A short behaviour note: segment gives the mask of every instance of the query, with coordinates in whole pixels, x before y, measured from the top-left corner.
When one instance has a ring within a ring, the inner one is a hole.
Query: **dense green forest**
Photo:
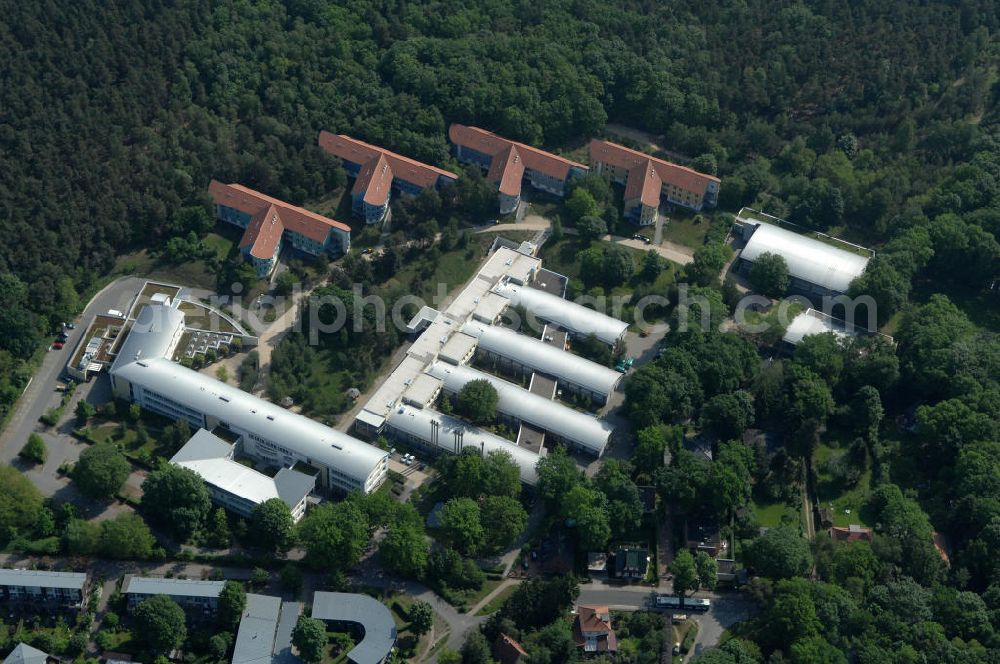
[[[997,295],[987,289],[1000,274],[1000,134],[997,111],[998,7],[990,0],[778,0],[626,0],[278,1],[40,0],[3,3],[0,48],[0,417],[6,413],[30,375],[30,359],[53,324],[72,316],[122,253],[209,230],[208,180],[237,181],[298,204],[319,199],[344,182],[335,164],[315,146],[319,129],[343,132],[432,163],[451,164],[445,139],[448,122],[471,123],[554,150],[573,151],[614,121],[653,133],[675,159],[689,158],[723,177],[721,208],[732,211],[745,204],[876,247],[878,254],[854,291],[873,295],[899,343],[896,354],[880,347],[859,355],[819,346],[761,372],[747,343],[714,335],[677,337],[672,351],[633,381],[630,408],[655,453],[678,416],[695,417],[720,435],[755,420],[781,427],[798,446],[771,467],[755,465],[734,447],[720,455],[719,477],[733,479],[734,505],[746,497],[750,481],[781,486],[816,445],[818,410],[834,424],[881,408],[902,423],[902,433],[857,432],[873,490],[866,509],[878,526],[874,545],[813,551],[823,583],[775,577],[757,589],[766,612],[751,637],[773,661],[838,662],[850,651],[861,662],[994,662],[1000,625],[999,502],[1000,351]],[[699,492],[716,482],[679,469],[652,476],[663,493]],[[954,553],[947,569],[927,548],[932,527],[950,536]],[[274,361],[293,375],[309,357],[290,345]],[[364,352],[387,353],[395,340],[379,337]],[[712,661],[760,661],[721,652]],[[343,409],[343,404],[315,403],[315,409]],[[307,391],[289,379],[282,389]]]

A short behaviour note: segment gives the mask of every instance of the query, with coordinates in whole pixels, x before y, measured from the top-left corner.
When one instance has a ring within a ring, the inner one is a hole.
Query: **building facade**
[[[721,182],[719,178],[606,141],[595,139],[589,144],[590,161],[594,170],[610,181],[624,186],[624,217],[642,226],[656,224],[660,205],[664,202],[698,211],[706,207],[717,206]]]
[[[350,248],[350,226],[271,197],[238,184],[224,184],[213,180],[208,189],[214,200],[216,219],[245,229],[238,246],[246,259],[253,265],[258,277],[268,277],[273,271],[282,248],[287,246],[311,256],[345,254]]]
[[[204,429],[198,429],[192,438],[171,458],[170,462],[195,472],[205,483],[213,502],[227,510],[245,518],[250,518],[258,505],[274,498],[280,499],[288,505],[294,522],[300,521],[305,515],[308,496],[315,486],[317,478],[283,466],[272,478],[234,460],[237,446],[228,443]]]
[[[219,596],[225,584],[225,581],[208,581],[184,579],[151,577],[141,577],[126,574],[122,587],[122,593],[126,598],[128,610],[132,611],[145,600],[158,595],[166,595],[193,617],[212,616],[217,612]]]
[[[349,176],[356,179],[351,191],[352,213],[363,218],[367,224],[381,224],[389,215],[389,205],[392,194],[415,196],[428,188],[439,189],[446,184],[456,182],[457,174],[414,160],[345,135],[337,135],[321,130],[318,141],[319,146],[328,153],[340,159]]]
[[[225,432],[226,437],[237,441],[243,453],[268,465],[284,468],[305,464],[316,471],[318,486],[330,492],[345,493],[355,490],[370,494],[380,486],[388,475],[388,454],[376,447],[203,374],[171,361],[174,339],[179,337],[178,329],[183,328],[184,313],[161,304],[150,304],[140,313],[110,372],[114,395],[172,419],[184,419],[195,429]]]
[[[23,604],[78,608],[86,606],[88,595],[88,576],[84,573],[75,573],[20,569],[0,569],[0,605]]]
[[[565,195],[567,182],[589,171],[588,166],[530,146],[504,138],[483,129],[453,123],[449,129],[449,138],[454,147],[455,155],[460,161],[478,166],[485,171],[487,180],[498,185],[500,209],[502,215],[513,213],[519,205],[523,183],[527,182],[536,189],[560,198]]]

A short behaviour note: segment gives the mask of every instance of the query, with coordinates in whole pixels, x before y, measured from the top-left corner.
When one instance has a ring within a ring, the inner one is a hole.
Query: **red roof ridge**
[[[413,184],[420,184],[425,187],[435,183],[426,180],[429,175],[434,174],[434,181],[439,177],[458,179],[458,174],[416,160],[343,134],[334,134],[325,130],[321,130],[318,139],[318,143],[323,150],[342,159],[346,150],[353,149],[366,154],[363,163],[371,159],[377,152],[389,160],[391,168],[399,174],[406,172],[421,179]]]
[[[482,128],[453,123],[449,128],[449,138],[453,144],[466,146],[495,158],[509,146],[516,147],[525,167],[541,172],[556,178],[565,179],[571,167],[589,170],[588,166],[553,153],[519,142],[505,138]]]
[[[627,173],[627,191],[634,193],[641,190],[644,204],[651,205],[658,204],[659,191],[656,192],[657,201],[646,200],[650,192],[645,189],[649,186],[648,179],[648,169],[652,169],[662,181],[703,197],[710,182],[721,183],[718,177],[699,172],[689,167],[677,164],[601,139],[591,139],[589,150],[591,162],[602,162],[626,169]],[[644,167],[643,188],[639,190],[639,184],[631,185],[634,170],[641,165]]]

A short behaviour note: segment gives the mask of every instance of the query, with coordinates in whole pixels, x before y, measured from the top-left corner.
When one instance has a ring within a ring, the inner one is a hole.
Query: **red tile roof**
[[[320,131],[318,142],[320,147],[333,156],[361,165],[363,174],[367,167],[383,159],[388,166],[387,181],[390,185],[393,177],[399,178],[405,181],[423,188],[434,186],[440,176],[454,180],[458,178],[457,174],[423,163],[345,135],[335,135],[326,131]],[[367,181],[359,188],[362,178],[360,172],[354,188],[354,193],[362,192],[367,185]],[[377,200],[381,196],[377,196],[372,199]],[[382,203],[370,203],[378,205]]]
[[[273,257],[284,230],[284,226],[279,216],[276,206],[269,205],[253,216],[239,243],[239,249],[250,247],[250,253],[253,257],[261,259],[269,259]]]
[[[483,129],[459,124],[452,124],[449,129],[449,139],[453,144],[463,146],[492,157],[487,179],[500,185],[501,192],[510,195],[518,195],[520,191],[520,181],[525,168],[565,181],[572,167],[589,170],[587,166],[531,146],[504,138]]]
[[[497,640],[494,648],[496,657],[500,664],[514,664],[521,658],[529,655],[518,642],[506,634],[501,633]]]
[[[350,234],[350,226],[279,200],[238,184],[226,184],[213,180],[208,187],[215,203],[236,209],[251,216],[251,220],[240,242],[240,248],[251,247],[250,254],[258,258],[272,258],[275,247],[285,229],[321,243],[325,243],[332,228]]]
[[[493,157],[487,176],[489,181],[498,183],[499,191],[503,194],[510,196],[519,196],[521,189],[521,182],[523,178],[525,167],[517,147],[512,144],[505,147]]]
[[[667,183],[694,194],[699,197],[703,197],[710,182],[720,183],[719,178],[696,171],[692,169],[650,156],[608,141],[593,139],[590,144],[589,151],[591,164],[605,163],[628,171],[625,196],[626,200],[638,197],[644,205],[658,205],[661,183]]]
[[[596,645],[597,651],[604,651],[613,652],[617,651],[617,642],[616,635],[611,625],[609,609],[607,605],[579,605],[573,627],[574,636],[577,646],[583,648],[587,643],[587,635],[596,636]]]
[[[872,529],[855,525],[851,525],[847,528],[841,527],[831,527],[830,533],[833,540],[840,542],[867,541],[872,541],[873,536]]]
[[[364,203],[375,206],[382,206],[388,201],[393,177],[393,173],[384,154],[378,154],[377,156],[363,165],[359,172],[352,190],[353,194],[364,193]]]

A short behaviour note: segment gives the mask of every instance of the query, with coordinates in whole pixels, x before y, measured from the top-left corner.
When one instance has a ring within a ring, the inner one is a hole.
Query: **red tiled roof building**
[[[449,139],[455,147],[455,154],[460,161],[477,165],[486,171],[486,179],[498,186],[500,202],[500,214],[508,214],[517,210],[524,180],[537,189],[560,197],[564,196],[566,182],[589,171],[589,167],[528,145],[506,139],[481,128],[452,124],[449,129]]]
[[[611,625],[609,608],[605,605],[580,605],[573,626],[574,639],[578,648],[582,649],[586,653],[601,653],[608,652],[613,653],[617,651],[617,637]]]
[[[213,180],[208,188],[214,200],[217,219],[246,229],[238,245],[244,256],[253,264],[258,276],[262,278],[270,275],[276,265],[277,259],[284,242],[288,242],[295,249],[314,256],[326,253],[335,255],[348,252],[350,245],[350,227],[342,223],[271,197],[238,184],[226,184]]]
[[[589,147],[590,162],[596,172],[601,174],[611,181],[625,186],[624,199],[624,216],[641,225],[650,225],[656,222],[661,201],[695,210],[716,206],[721,182],[717,177],[701,173],[692,169],[659,159],[608,141],[593,139]]]
[[[516,664],[520,661],[527,658],[528,654],[518,642],[506,634],[501,633],[498,637],[494,645],[494,653],[497,660],[500,664]]]
[[[389,204],[392,192],[416,196],[428,187],[439,188],[445,184],[457,180],[456,174],[403,156],[345,135],[337,135],[321,130],[318,141],[319,146],[328,153],[340,159],[349,175],[355,179],[351,192],[353,213],[363,217],[368,224],[377,224],[385,220],[389,212]]]
[[[859,525],[852,524],[847,527],[831,527],[830,532],[831,538],[837,542],[872,541],[873,537],[873,532],[871,528],[863,527]]]

